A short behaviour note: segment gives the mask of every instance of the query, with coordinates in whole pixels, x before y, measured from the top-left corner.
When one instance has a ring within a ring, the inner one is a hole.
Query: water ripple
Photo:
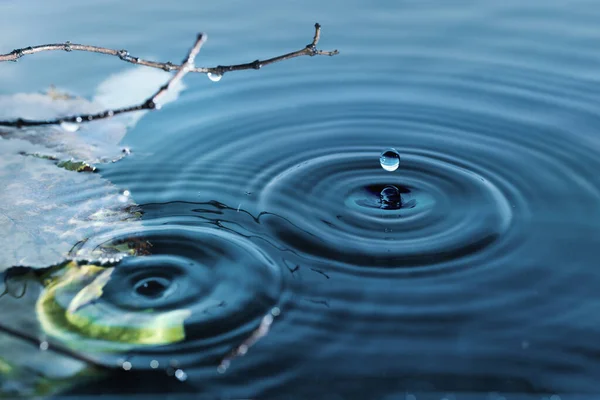
[[[124,243],[147,242],[151,249],[149,255],[125,259],[113,268],[81,267],[68,270],[47,287],[38,302],[38,313],[46,333],[76,349],[88,352],[100,362],[110,365],[119,365],[126,360],[135,369],[151,369],[153,364],[167,367],[173,364],[186,366],[203,364],[216,366],[227,353],[240,344],[258,327],[262,318],[277,304],[282,288],[279,267],[263,252],[239,236],[215,229],[161,225],[134,231],[113,232],[110,237],[98,237],[86,244],[82,251],[117,247]]]
[[[340,57],[298,59],[253,73],[228,74],[217,83],[189,77],[189,88],[175,105],[148,116],[123,141],[134,153],[120,163],[104,166],[99,174],[130,194],[143,211],[142,227],[89,240],[87,249],[133,237],[153,242],[153,255],[123,262],[97,305],[107,311],[95,323],[109,325],[110,310],[140,318],[137,307],[160,305],[154,313],[189,310],[184,340],[160,346],[93,340],[69,326],[58,325],[56,336],[81,337],[83,342],[115,348],[116,354],[100,353],[101,361],[112,365],[116,356],[126,356],[134,368],[147,369],[154,357],[164,366],[176,359],[191,365],[213,362],[248,336],[271,307],[286,299],[281,318],[253,356],[246,357],[219,380],[190,368],[188,383],[219,397],[323,397],[323,393],[364,398],[410,390],[448,390],[552,392],[596,392],[599,373],[598,314],[600,276],[596,271],[600,190],[599,89],[596,8],[587,0],[578,6],[512,0],[504,2],[463,2],[462,6],[410,2],[305,4],[286,4],[286,30],[271,12],[249,20],[244,7],[218,9],[245,24],[215,24],[215,52],[230,53],[231,58],[267,48],[282,49],[305,33],[303,24],[318,9],[329,14],[322,41],[340,48]],[[172,30],[155,39],[177,44],[205,16],[177,6]],[[379,167],[379,153],[390,146],[401,152],[400,167],[392,173]],[[218,307],[213,315],[204,314],[207,304],[220,304],[219,286],[227,293],[232,308]],[[73,301],[70,292],[55,296],[65,310]],[[252,32],[252,40],[239,42],[239,32]]]

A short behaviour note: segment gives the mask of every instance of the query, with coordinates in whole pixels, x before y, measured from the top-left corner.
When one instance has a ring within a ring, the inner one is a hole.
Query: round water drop
[[[211,73],[209,72],[207,75],[210,80],[214,82],[217,82],[221,80],[222,76],[221,74]]]
[[[67,122],[61,122],[60,125],[62,129],[68,132],[74,132],[78,131],[80,127],[79,124]]]
[[[46,341],[42,341],[39,345],[40,350],[44,351],[48,350],[49,346],[49,343]]]
[[[400,154],[394,148],[390,148],[383,151],[380,156],[380,163],[383,169],[390,172],[394,171],[399,168],[400,158]]]
[[[132,364],[130,362],[126,361],[122,363],[122,368],[127,371],[131,370],[132,366]]]

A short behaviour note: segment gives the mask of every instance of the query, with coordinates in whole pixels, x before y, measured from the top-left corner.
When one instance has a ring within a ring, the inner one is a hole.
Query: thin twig
[[[80,123],[86,121],[92,121],[111,117],[115,115],[126,113],[134,111],[149,110],[160,108],[156,101],[163,97],[170,88],[177,83],[189,72],[194,68],[194,60],[207,38],[205,34],[200,33],[184,61],[180,67],[167,83],[160,87],[158,91],[141,104],[136,105],[113,110],[108,110],[93,114],[63,117],[51,120],[33,120],[19,119],[12,121],[0,121],[0,125],[20,128],[25,127],[49,125],[55,125],[65,123]]]
[[[279,56],[264,60],[257,60],[249,63],[226,66],[220,66],[208,68],[193,66],[193,58],[191,64],[183,63],[179,65],[168,62],[164,63],[145,60],[132,56],[125,50],[115,50],[101,47],[70,43],[52,44],[16,49],[9,53],[0,56],[0,61],[16,61],[25,55],[33,54],[45,51],[63,50],[68,52],[75,51],[92,52],[116,56],[122,60],[130,63],[171,71],[178,71],[173,78],[154,95],[142,104],[113,110],[108,110],[95,114],[70,116],[49,120],[27,120],[23,119],[0,121],[0,126],[6,126],[19,128],[35,126],[52,125],[64,123],[79,123],[112,117],[116,115],[134,111],[157,109],[156,100],[164,95],[169,88],[189,72],[212,74],[221,76],[227,72],[262,68],[264,66],[297,57],[304,56],[326,55],[331,56],[338,54],[338,50],[328,51],[318,50],[316,46],[319,42],[321,31],[321,25],[316,23],[314,36],[312,41],[302,49]],[[200,40],[199,36],[199,40],[194,47],[199,49],[206,39]],[[189,54],[192,55],[194,48]]]
[[[29,55],[47,51],[65,51],[70,52],[75,51],[92,52],[115,56],[126,62],[161,69],[170,72],[170,71],[179,70],[182,66],[168,62],[164,63],[146,60],[131,56],[127,50],[118,50],[95,46],[66,42],[57,44],[49,44],[16,49],[9,53],[0,55],[0,62],[7,61],[16,61],[25,55]],[[301,56],[306,56],[325,55],[332,56],[340,53],[336,50],[330,51],[317,50],[316,45],[319,43],[321,27],[317,22],[315,25],[315,33],[312,42],[307,45],[303,49],[265,60],[258,60],[248,63],[228,66],[206,67],[193,67],[190,72],[221,75],[227,72],[232,71],[255,69],[259,69],[264,66],[285,60]]]

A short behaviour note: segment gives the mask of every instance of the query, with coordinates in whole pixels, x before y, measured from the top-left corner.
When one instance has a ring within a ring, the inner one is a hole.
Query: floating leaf
[[[140,111],[112,118],[85,123],[76,129],[71,126],[46,126],[23,129],[0,127],[0,248],[0,271],[12,265],[26,265],[41,266],[57,264],[67,257],[76,244],[92,236],[115,230],[125,224],[139,223],[140,215],[132,198],[122,195],[122,191],[94,172],[98,164],[117,160],[127,154],[119,144],[127,132],[147,111]],[[100,85],[92,101],[53,90],[47,93],[19,94],[0,97],[0,119],[50,119],[64,116],[91,113],[142,101],[168,80],[170,75],[164,71],[136,68],[110,77]],[[173,101],[184,87],[180,84],[169,90],[164,102]]]

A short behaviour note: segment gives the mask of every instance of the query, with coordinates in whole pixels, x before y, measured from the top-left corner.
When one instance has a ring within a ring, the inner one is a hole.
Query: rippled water
[[[143,212],[142,224],[90,238],[82,247],[89,251],[131,242],[148,244],[147,256],[104,267],[66,268],[51,272],[53,281],[19,299],[4,297],[5,307],[35,302],[42,327],[23,317],[11,325],[13,334],[44,331],[49,344],[107,369],[95,384],[70,376],[64,394],[197,393],[212,397],[412,399],[535,398],[597,393],[600,373],[600,275],[597,261],[600,255],[600,105],[599,4],[595,2],[489,1],[275,3],[271,2],[204,4],[189,2],[118,5],[125,10],[115,14],[112,2],[77,3],[54,9],[40,1],[35,10],[10,2],[0,5],[9,33],[0,40],[1,49],[65,40],[103,45],[166,61],[180,59],[198,29],[209,33],[209,41],[196,62],[207,66],[250,61],[294,50],[309,42],[315,20],[323,25],[322,49],[340,49],[339,57],[305,57],[247,72],[229,73],[216,83],[204,76],[188,76],[181,99],[142,119],[121,143],[132,149],[132,156],[99,169],[101,176],[131,194]],[[108,74],[128,67],[109,57],[63,53],[33,56],[15,65],[0,65],[2,93],[36,89],[53,82],[85,94]],[[399,169],[389,173],[380,166],[380,152],[393,147],[400,153]]]

